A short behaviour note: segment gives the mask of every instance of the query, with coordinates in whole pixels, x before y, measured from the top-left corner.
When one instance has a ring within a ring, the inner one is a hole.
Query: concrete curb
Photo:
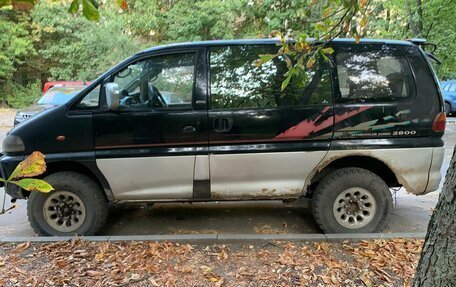
[[[161,235],[105,236],[92,236],[78,237],[82,240],[103,242],[110,241],[114,242],[119,241],[163,241],[182,242],[199,244],[206,243],[214,244],[223,243],[234,243],[280,241],[324,241],[333,242],[350,241],[371,240],[399,238],[410,239],[424,239],[426,233],[374,233],[370,234],[195,234],[173,235]],[[27,242],[27,241],[39,243],[67,241],[75,239],[77,237],[16,237],[0,236],[0,243]]]

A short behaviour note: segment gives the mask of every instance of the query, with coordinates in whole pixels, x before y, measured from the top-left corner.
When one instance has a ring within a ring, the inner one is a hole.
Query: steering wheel
[[[150,96],[149,99],[149,106],[156,107],[162,107],[167,108],[168,106],[166,102],[164,100],[161,94],[158,89],[154,86],[150,86],[149,89]]]

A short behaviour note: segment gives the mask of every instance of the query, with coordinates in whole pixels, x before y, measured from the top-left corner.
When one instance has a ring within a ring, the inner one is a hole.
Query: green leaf
[[[331,47],[326,47],[328,48],[323,48],[322,51],[324,54],[332,54],[334,51],[335,50]]]
[[[16,181],[12,181],[9,183],[12,183],[28,191],[37,191],[45,193],[47,193],[55,189],[48,183],[43,180],[37,179],[27,178]]]
[[[286,74],[287,76],[283,82],[282,83],[281,87],[281,91],[284,91],[289,84],[290,81],[293,75],[293,70],[289,70]]]
[[[278,55],[268,54],[261,54],[260,56],[259,54],[259,59],[256,60],[252,63],[256,66],[259,67],[265,63],[271,60],[277,56]]]
[[[82,0],[83,10],[83,14],[86,19],[93,21],[98,21],[100,17],[99,11],[98,11],[96,3],[92,0]]]
[[[11,5],[11,0],[0,0],[0,7],[7,6],[7,5]]]
[[[73,0],[71,3],[70,8],[69,6],[68,12],[73,14],[77,13],[79,9],[80,1],[78,0]]]

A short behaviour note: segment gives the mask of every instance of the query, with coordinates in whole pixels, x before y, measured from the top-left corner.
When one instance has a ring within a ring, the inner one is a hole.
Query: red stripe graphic
[[[316,126],[316,123],[323,115],[326,112],[331,108],[328,106],[323,109],[320,114],[317,118],[313,120],[307,119],[292,127],[283,132],[275,137],[275,139],[300,139],[308,137],[310,134],[315,133],[329,127],[334,123],[338,123],[344,120],[360,113],[371,108],[373,106],[364,106],[360,107],[356,110],[349,111],[344,113],[340,115],[335,115],[334,118],[330,117]]]

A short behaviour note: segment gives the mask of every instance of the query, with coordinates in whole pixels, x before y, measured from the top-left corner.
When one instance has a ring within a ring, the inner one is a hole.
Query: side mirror
[[[105,84],[105,89],[106,101],[108,108],[108,110],[113,111],[117,110],[119,106],[120,98],[120,91],[117,83],[109,83]]]

